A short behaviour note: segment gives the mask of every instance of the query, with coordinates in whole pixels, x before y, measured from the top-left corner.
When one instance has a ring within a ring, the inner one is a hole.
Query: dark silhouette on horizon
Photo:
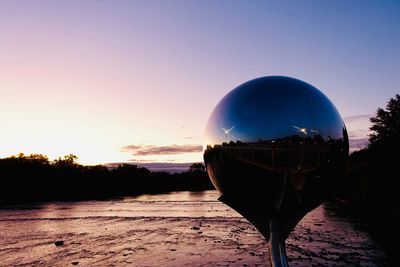
[[[1,186],[0,191],[0,205],[33,201],[66,200],[101,199],[116,197],[137,195],[147,193],[161,193],[175,191],[199,191],[213,189],[212,185],[207,176],[204,166],[200,163],[193,164],[187,172],[171,174],[166,172],[153,172],[145,168],[129,164],[122,164],[113,169],[101,165],[91,166],[84,166],[77,163],[77,156],[71,154],[50,162],[47,156],[40,154],[23,155],[22,153],[18,155],[0,159]]]
[[[398,194],[397,178],[399,177],[399,169],[400,157],[397,156],[400,149],[400,95],[396,93],[396,96],[388,101],[386,109],[378,108],[376,116],[370,118],[372,125],[370,128],[371,133],[368,138],[370,142],[367,148],[352,153],[349,158],[347,170],[347,188],[344,197],[348,200],[357,204],[370,206],[375,205],[382,206],[391,209],[400,215],[400,198]]]
[[[346,172],[345,183],[338,195],[338,197],[347,201],[346,208],[350,215],[360,215],[367,218],[371,232],[375,233],[374,237],[382,242],[388,251],[390,257],[391,265],[398,266],[398,253],[400,253],[398,242],[400,235],[398,228],[400,224],[400,196],[398,190],[398,184],[400,160],[398,153],[400,150],[400,95],[396,93],[395,97],[389,100],[385,109],[378,108],[375,116],[370,118],[371,123],[369,139],[370,142],[367,148],[352,153],[349,158]]]

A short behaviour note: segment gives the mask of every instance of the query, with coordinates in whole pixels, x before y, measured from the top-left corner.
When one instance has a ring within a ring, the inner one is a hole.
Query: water
[[[219,266],[269,266],[267,244],[260,234],[244,219],[232,209],[217,201],[218,195],[214,190],[204,192],[176,192],[168,194],[121,198],[104,201],[54,202],[9,206],[0,210],[0,265],[9,266],[30,266],[34,265],[53,266],[80,265],[91,266]],[[286,242],[290,266],[382,266],[386,264],[386,254],[362,228],[363,222],[341,216],[336,207],[331,205],[323,205],[307,215],[294,230]]]

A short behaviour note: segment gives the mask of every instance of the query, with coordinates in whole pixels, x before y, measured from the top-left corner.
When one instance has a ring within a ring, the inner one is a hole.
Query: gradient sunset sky
[[[247,80],[262,76],[279,75],[295,77],[316,86],[332,100],[344,118],[350,135],[352,149],[365,144],[369,126],[368,118],[400,90],[400,1],[177,1],[1,1],[0,5],[0,158],[20,153],[46,153],[51,159],[70,153],[78,155],[81,163],[86,164],[135,161],[193,162],[202,161],[201,139],[209,114],[221,98],[232,89]]]

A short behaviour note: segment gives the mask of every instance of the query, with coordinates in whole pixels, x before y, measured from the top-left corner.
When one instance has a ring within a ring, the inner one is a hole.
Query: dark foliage
[[[202,164],[195,164],[186,172],[174,174],[163,172],[153,172],[135,165],[123,164],[111,169],[101,165],[93,166],[84,166],[76,163],[77,157],[71,154],[51,162],[46,156],[38,154],[28,155],[21,154],[0,160],[1,180],[0,195],[0,204],[31,201],[62,200],[97,199],[101,199],[119,196],[136,195],[146,193],[157,193],[187,190],[195,191],[213,189]]]
[[[398,193],[397,179],[400,177],[398,169],[400,162],[400,158],[397,154],[400,149],[400,95],[397,95],[389,100],[386,109],[378,108],[377,112],[375,117],[369,118],[372,124],[371,128],[370,141],[368,148],[352,153],[349,159],[347,171],[347,188],[346,197],[351,201],[358,204],[371,206],[372,205],[388,208],[396,212],[400,213],[400,197]]]
[[[374,235],[389,252],[389,257],[391,262],[398,262],[397,256],[400,251],[397,244],[400,237],[398,229],[400,222],[400,196],[398,186],[400,159],[398,153],[400,150],[400,95],[397,94],[395,97],[390,99],[387,105],[386,109],[378,108],[376,115],[370,119],[372,126],[371,125],[370,143],[368,148],[352,153],[349,158],[345,180],[346,182],[340,195],[343,198],[348,201],[348,204],[353,213],[365,216],[370,223],[369,225]],[[392,266],[398,266],[397,263]]]
[[[395,97],[390,99],[387,104],[386,109],[378,108],[377,112],[375,117],[370,118],[372,125],[369,129],[373,132],[370,135],[370,139],[371,145],[380,145],[389,144],[393,142],[399,143],[398,142],[400,135],[400,95],[396,93]]]

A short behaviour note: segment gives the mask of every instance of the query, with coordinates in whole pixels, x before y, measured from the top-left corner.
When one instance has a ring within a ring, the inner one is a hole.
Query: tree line
[[[400,162],[400,158],[399,154],[400,148],[400,95],[396,93],[395,97],[389,100],[385,109],[378,108],[375,116],[370,118],[371,125],[370,129],[369,144],[366,148],[352,153],[349,158],[345,178],[345,185],[339,195],[355,205],[373,208],[384,209],[389,210],[400,215],[400,198],[398,182],[400,176],[399,172]]]
[[[381,108],[377,109],[376,115],[370,118],[371,125],[369,139],[369,145],[365,148],[361,150],[353,152],[349,157],[343,185],[338,193],[338,197],[346,201],[342,210],[350,216],[363,217],[367,222],[368,231],[385,249],[388,254],[388,265],[398,266],[398,257],[400,250],[398,244],[400,233],[398,228],[400,224],[400,195],[398,183],[399,177],[400,158],[398,154],[400,150],[400,95],[396,93],[395,97],[389,100],[385,109]]]
[[[195,163],[185,172],[172,174],[165,172],[153,172],[145,168],[129,164],[122,164],[114,168],[108,168],[102,165],[90,166],[84,166],[76,162],[77,156],[71,154],[50,162],[47,156],[40,154],[26,155],[22,154],[0,159],[0,205],[12,203],[32,201],[61,200],[102,199],[120,196],[135,195],[147,193],[158,193],[176,191],[198,191],[212,189],[213,187],[205,171],[205,167],[200,163]]]

